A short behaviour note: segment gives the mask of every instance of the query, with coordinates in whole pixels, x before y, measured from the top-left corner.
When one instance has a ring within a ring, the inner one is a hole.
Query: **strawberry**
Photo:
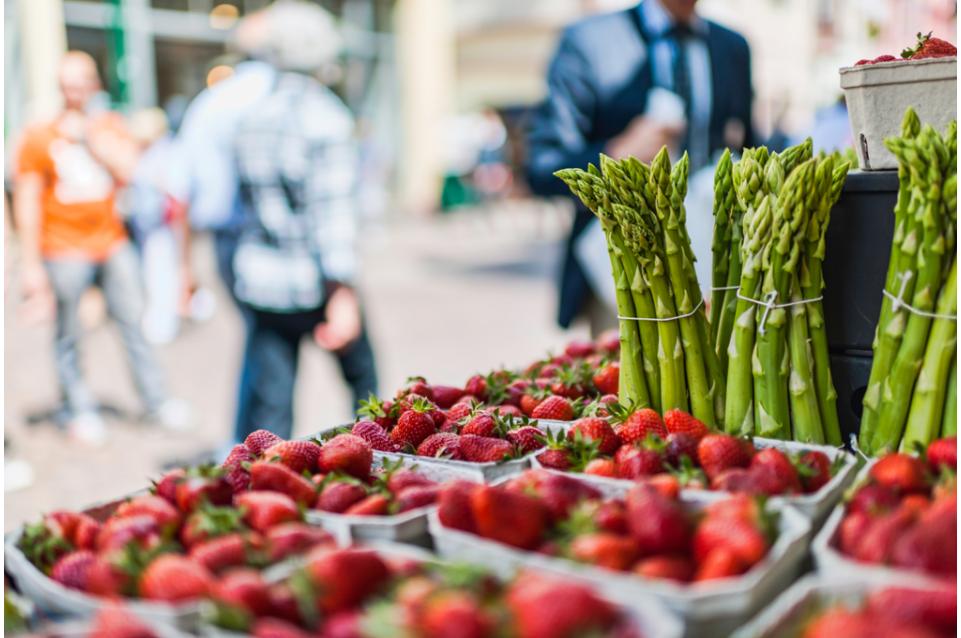
[[[410,486],[396,494],[396,510],[398,513],[422,507],[432,505],[436,502],[439,490],[439,485],[426,485],[422,486]]]
[[[207,502],[212,505],[226,505],[230,503],[233,496],[233,490],[230,484],[226,481],[224,469],[211,465],[204,465],[188,470],[185,477],[177,483],[175,495],[177,507],[183,512],[188,513],[193,511],[203,502]]]
[[[260,618],[255,621],[251,629],[251,636],[254,638],[311,638],[313,634],[301,629],[296,625],[286,621],[271,617]]]
[[[100,608],[93,618],[88,635],[97,638],[156,638],[156,633],[149,628],[136,616],[117,604],[110,604]]]
[[[460,400],[447,411],[447,417],[449,421],[458,421],[471,415],[478,406],[477,402],[471,399],[467,399],[463,398]]]
[[[111,561],[102,556],[98,556],[94,562],[90,565],[86,573],[86,591],[92,594],[110,598],[117,597],[127,592],[131,582],[131,576]]]
[[[603,532],[579,535],[573,540],[570,546],[570,556],[577,560],[616,570],[626,570],[633,564],[637,557],[637,546],[631,538],[621,535]]]
[[[716,475],[710,486],[714,491],[756,495],[767,493],[761,483],[767,483],[767,470],[763,468],[754,472],[744,468],[730,468]],[[765,476],[759,476],[762,472]]]
[[[510,492],[504,489],[483,485],[474,489],[470,495],[471,510],[477,533],[482,536],[510,545],[524,549],[532,549],[541,542],[547,528],[548,512],[541,500],[524,494]]]
[[[877,628],[863,612],[852,610],[840,605],[822,613],[807,624],[800,638],[835,638],[843,636],[849,638],[870,638],[878,635]]]
[[[263,454],[264,459],[279,462],[299,474],[305,472],[313,472],[317,466],[317,462],[321,447],[312,441],[293,440],[279,442],[266,449]]]
[[[325,530],[297,521],[280,524],[272,527],[264,534],[270,562],[278,561],[289,556],[300,553],[315,546],[332,542],[332,538]]]
[[[249,434],[244,441],[244,445],[255,455],[260,455],[271,446],[284,440],[269,430],[260,429]]]
[[[614,455],[615,473],[618,478],[635,479],[659,473],[664,470],[663,457],[659,452],[633,444],[623,444]]]
[[[510,442],[505,440],[491,437],[484,437],[472,435],[465,435],[460,437],[460,452],[465,460],[472,462],[499,462],[513,457],[514,449]]]
[[[315,508],[324,511],[335,513],[343,513],[350,507],[367,496],[367,490],[360,484],[350,481],[338,481],[327,484],[322,490],[315,503]]]
[[[153,516],[146,514],[139,514],[121,518],[113,518],[106,521],[99,531],[96,542],[96,549],[101,552],[108,550],[120,549],[132,542],[136,541],[139,547],[147,548],[155,546],[160,540],[160,529]]]
[[[463,638],[486,638],[494,635],[494,621],[472,595],[465,591],[455,591],[440,592],[428,600],[419,614],[418,635],[427,638],[441,638],[452,636]]]
[[[238,509],[231,507],[219,507],[204,505],[188,516],[180,531],[179,537],[182,544],[188,549],[194,545],[205,540],[241,529],[243,514]]]
[[[368,516],[380,516],[387,515],[390,504],[390,499],[381,494],[371,494],[360,501],[350,506],[344,513],[345,515]]]
[[[956,576],[957,554],[957,513],[949,510],[934,511],[929,509],[912,527],[895,539],[890,555],[890,562],[899,567],[950,577]]]
[[[618,392],[619,378],[619,363],[613,362],[600,369],[593,375],[592,380],[594,386],[600,394],[604,395],[609,394],[615,394]]]
[[[311,480],[297,473],[289,467],[276,462],[258,461],[253,464],[250,469],[250,489],[276,491],[285,494],[301,505],[308,506],[313,504],[317,497],[316,486]]]
[[[629,414],[615,430],[623,443],[627,444],[644,441],[652,434],[666,439],[667,431],[658,413],[648,407]]]
[[[241,609],[254,616],[264,616],[271,612],[270,590],[260,573],[253,569],[240,568],[227,571],[214,586],[211,597],[220,602]]]
[[[468,379],[464,387],[464,393],[467,395],[471,395],[483,401],[487,398],[487,393],[488,387],[487,382],[483,376],[479,375],[474,375]]]
[[[464,481],[454,481],[443,486],[438,495],[438,518],[444,526],[469,532],[474,533],[476,528],[471,507],[471,495],[476,488],[475,484]]]
[[[554,579],[531,573],[515,578],[506,595],[507,605],[513,617],[515,631],[518,638],[549,638],[567,636],[604,635],[617,619],[617,611],[608,603],[597,597],[590,588],[582,584],[566,580]]]
[[[915,60],[920,59],[957,56],[957,48],[949,42],[939,38],[932,37],[931,32],[925,35],[919,32],[917,35],[917,42],[916,47],[904,49],[901,54],[902,58],[911,59]]]
[[[86,550],[77,550],[62,556],[53,566],[49,576],[54,580],[64,586],[80,590],[87,590],[89,572],[91,567],[97,559],[93,552]]]
[[[341,472],[365,481],[369,477],[373,460],[373,453],[370,446],[363,438],[350,434],[340,434],[327,441],[320,449],[318,460],[319,467],[324,473]]]
[[[818,491],[832,479],[831,470],[832,464],[831,460],[825,453],[818,451],[807,451],[802,454],[799,460],[799,465],[801,469],[800,476],[802,486],[805,493],[813,493]]]
[[[614,477],[616,476],[616,465],[613,459],[599,458],[591,461],[585,466],[583,471],[585,474],[589,474],[597,476]]]
[[[732,552],[740,565],[747,568],[762,560],[768,549],[768,541],[757,527],[745,520],[707,515],[698,525],[694,533],[692,543],[694,560],[699,564],[703,563],[711,552],[718,548],[726,548]]]
[[[935,475],[939,474],[942,468],[947,468],[956,471],[957,467],[957,437],[953,436],[932,441],[928,446],[925,455],[930,469]]]
[[[618,354],[620,347],[620,337],[618,329],[611,329],[600,334],[595,340],[597,351],[608,354]]]
[[[848,513],[861,512],[868,515],[873,515],[886,512],[896,507],[899,502],[898,493],[892,488],[877,484],[868,484],[856,489],[848,505]]]
[[[677,502],[667,498],[649,486],[637,485],[628,492],[626,499],[626,513],[629,530],[642,553],[646,555],[687,551],[690,539],[690,528],[686,515]]]
[[[511,430],[507,432],[507,440],[513,444],[519,451],[520,455],[525,455],[540,449],[544,447],[545,436],[543,431],[534,426],[527,425]]]
[[[421,377],[412,377],[407,380],[408,384],[406,388],[398,392],[398,398],[403,398],[410,395],[417,395],[433,401],[433,391],[431,386],[427,383],[425,378]]]
[[[525,393],[520,397],[519,406],[522,412],[527,416],[531,416],[539,404],[543,399],[538,395],[529,393]]]
[[[368,399],[359,401],[360,407],[357,412],[358,416],[374,422],[387,432],[393,424],[398,414],[398,407],[390,401],[382,401],[372,394],[371,394]]]
[[[362,420],[355,423],[350,433],[363,439],[368,443],[372,450],[388,452],[396,451],[396,446],[391,440],[386,431],[379,425],[372,421],[366,420]]]
[[[566,421],[574,419],[574,409],[568,399],[555,395],[550,395],[542,401],[531,411],[530,416],[536,419]]]
[[[205,541],[194,546],[190,551],[188,555],[190,559],[211,572],[218,572],[225,568],[245,565],[248,561],[248,550],[252,544],[242,535],[238,533],[232,533]]]
[[[593,486],[565,475],[554,474],[541,471],[533,470],[525,473],[524,480],[529,480],[554,519],[559,521],[567,518],[571,510],[582,501],[589,500],[597,500],[601,499],[601,493]]]
[[[272,526],[289,521],[300,520],[301,515],[296,503],[289,496],[276,492],[255,490],[236,495],[234,501],[236,506],[244,511],[244,520],[252,529],[264,533]]]
[[[114,518],[126,518],[138,515],[146,515],[152,517],[161,533],[171,533],[179,527],[182,518],[180,512],[171,504],[167,500],[155,495],[143,495],[131,499],[119,505],[114,513]]]
[[[221,467],[226,470],[231,469],[240,464],[252,462],[257,457],[245,444],[236,444],[231,449],[224,461],[221,463]]]
[[[402,414],[390,434],[392,441],[403,448],[408,447],[416,449],[427,437],[436,432],[437,427],[431,416],[422,411],[411,409]]]
[[[646,578],[664,579],[679,582],[688,582],[694,577],[695,566],[687,556],[676,554],[662,554],[648,557],[637,562],[632,569],[634,573]]]
[[[567,433],[568,439],[575,440],[579,437],[586,442],[597,442],[597,450],[600,454],[607,455],[613,454],[621,445],[621,439],[614,431],[610,424],[604,419],[596,417],[587,417],[576,420]]]
[[[375,593],[386,584],[390,576],[389,569],[377,553],[371,550],[355,548],[339,549],[322,548],[311,552],[306,558],[305,570],[317,588],[317,604],[326,614],[351,608],[359,604]]]
[[[671,433],[666,437],[665,454],[665,461],[674,468],[682,468],[685,463],[683,459],[687,457],[690,463],[694,462],[698,459],[697,448],[698,450],[699,439],[689,434],[683,433]]]
[[[565,354],[572,358],[583,358],[589,356],[595,352],[594,342],[574,340],[569,343],[565,348]]]
[[[323,638],[359,638],[365,635],[364,630],[365,615],[360,611],[356,610],[350,610],[336,613],[327,618],[323,626]]]
[[[616,500],[605,500],[597,505],[595,510],[593,519],[595,524],[599,530],[620,534],[626,534],[628,530],[628,526],[625,507],[622,501]]]
[[[479,436],[490,437],[495,435],[496,429],[496,425],[492,416],[483,413],[476,416],[467,423],[461,430],[461,434],[470,434]]]
[[[395,495],[406,488],[416,486],[434,485],[435,482],[420,473],[408,468],[398,468],[388,476],[386,484],[389,491]]]
[[[524,414],[518,406],[507,404],[509,405],[502,405],[491,408],[490,413],[492,416],[509,417],[524,417]]]
[[[213,588],[214,580],[210,572],[201,565],[186,557],[173,554],[162,554],[148,565],[139,579],[139,592],[144,599],[168,602],[177,602],[200,599],[209,595]]]
[[[661,473],[651,476],[644,480],[644,484],[653,488],[664,496],[675,501],[679,496],[681,487],[678,479],[670,473]]]
[[[461,437],[454,433],[450,432],[438,432],[427,437],[417,448],[417,455],[433,458],[446,458],[458,460],[463,458],[460,448]]]
[[[572,461],[570,453],[566,449],[562,448],[551,447],[536,455],[536,459],[543,467],[560,470],[569,470],[572,466]]]
[[[732,577],[745,572],[745,567],[738,558],[737,554],[733,549],[723,546],[718,546],[709,552],[699,563],[693,579],[696,582]]]
[[[853,556],[859,561],[873,563],[886,563],[892,551],[896,540],[910,528],[915,523],[915,513],[907,510],[899,509],[879,516],[868,528],[854,550]]]
[[[432,388],[432,398],[438,407],[445,410],[450,408],[466,393],[463,389],[450,386],[434,385]]]
[[[176,505],[176,488],[178,483],[187,475],[183,468],[177,468],[168,472],[158,481],[154,483],[152,490],[156,495],[163,498],[172,504]]]
[[[245,466],[257,458],[245,445],[239,444],[234,446],[221,466],[225,473],[225,478],[230,485],[234,494],[249,489],[250,476]]]
[[[866,513],[862,511],[855,511],[847,514],[842,521],[838,530],[838,547],[844,554],[853,555],[872,522],[871,517]]]
[[[751,461],[753,447],[749,442],[727,434],[710,434],[702,438],[698,446],[698,462],[710,481],[723,471],[735,467],[747,467]]]
[[[904,453],[891,453],[882,457],[869,469],[869,477],[876,483],[883,486],[890,487],[901,493],[922,492],[928,489],[924,465],[918,458]]]
[[[669,434],[687,434],[699,440],[711,432],[709,428],[702,422],[691,415],[679,409],[671,409],[664,413],[664,424],[666,429]]]
[[[752,471],[758,468],[768,468],[770,475],[774,480],[773,485],[764,492],[772,495],[786,493],[795,494],[801,492],[801,483],[797,470],[786,454],[775,448],[766,448],[757,452],[751,460],[749,467]]]
[[[288,582],[281,582],[269,585],[270,608],[270,614],[272,618],[283,620],[298,626],[304,622],[301,611],[301,604],[311,604],[311,602],[306,595],[312,593],[311,588],[304,588],[307,592],[300,592],[305,595],[298,596]]]
[[[957,597],[956,586],[922,590],[903,587],[890,587],[870,593],[866,602],[866,609],[869,614],[880,620],[891,624],[930,628],[945,635],[955,635],[957,619]]]

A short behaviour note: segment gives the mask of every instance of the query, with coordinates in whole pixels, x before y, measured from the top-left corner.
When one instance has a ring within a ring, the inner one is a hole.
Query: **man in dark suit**
[[[532,117],[529,133],[528,179],[533,191],[541,195],[570,194],[564,184],[552,175],[555,170],[571,167],[584,168],[602,152],[617,158],[631,155],[648,162],[664,144],[678,151],[687,150],[691,156],[692,172],[707,165],[715,154],[725,146],[737,149],[752,144],[751,107],[752,98],[750,52],[744,37],[695,14],[696,0],[647,0],[625,11],[588,17],[565,29],[548,72],[548,96]],[[594,314],[598,302],[575,252],[577,241],[594,217],[579,202],[563,265],[558,323],[565,328],[579,315]],[[661,97],[669,90],[673,95],[677,118],[664,118],[663,108],[651,110],[652,94]],[[592,319],[592,330],[602,326]]]

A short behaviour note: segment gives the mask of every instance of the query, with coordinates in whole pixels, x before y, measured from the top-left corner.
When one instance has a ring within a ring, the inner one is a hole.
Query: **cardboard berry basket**
[[[792,582],[800,572],[810,534],[810,522],[793,507],[768,503],[768,511],[778,512],[778,536],[765,558],[742,576],[712,582],[684,585],[662,580],[641,578],[630,573],[610,570],[519,549],[469,533],[443,526],[435,510],[429,516],[430,530],[437,553],[447,559],[458,559],[485,565],[500,574],[507,575],[519,568],[526,567],[567,577],[591,584],[612,601],[630,608],[651,597],[655,598],[680,618],[685,626],[685,636],[702,638],[725,637]],[[686,495],[680,499],[688,510],[697,511],[717,499]],[[600,489],[608,496],[623,496],[628,488],[624,486],[608,486]]]
[[[811,521],[813,531],[819,529],[843,495],[844,491],[853,480],[857,470],[858,460],[856,456],[834,447],[755,437],[753,441],[757,448],[776,448],[788,453],[799,453],[809,451],[821,451],[831,459],[832,463],[838,458],[843,459],[843,463],[830,481],[815,493],[808,494],[777,496],[770,497],[769,501],[775,504],[793,506]],[[573,475],[599,487],[604,485],[628,487],[635,481],[628,479],[612,478],[573,472]],[[727,497],[729,493],[721,491],[683,488],[682,495],[708,499],[717,499]],[[542,467],[536,457],[532,461],[532,467]],[[571,473],[546,468],[549,472]]]
[[[853,607],[860,604],[866,596],[872,592],[889,586],[904,587],[926,591],[937,589],[932,583],[896,577],[866,579],[852,576],[833,576],[829,578],[822,575],[811,574],[799,580],[750,621],[738,629],[730,638],[775,638],[798,635],[798,625],[810,619],[812,613],[834,602]]]
[[[6,536],[4,549],[5,573],[10,576],[19,591],[41,610],[52,615],[85,618],[91,617],[111,602],[103,598],[63,586],[50,578],[29,561],[18,545],[25,526],[21,526]],[[175,605],[134,599],[124,600],[124,607],[150,626],[165,626],[187,631],[192,630],[199,621],[201,613],[201,603],[194,602]],[[129,498],[147,493],[141,490],[129,496],[85,509],[84,512],[99,521],[105,520],[118,506]]]

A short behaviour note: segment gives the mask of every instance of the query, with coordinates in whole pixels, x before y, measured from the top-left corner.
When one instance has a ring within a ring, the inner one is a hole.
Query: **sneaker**
[[[84,444],[96,447],[102,446],[106,442],[107,436],[106,426],[102,418],[96,412],[86,412],[73,417],[67,424],[67,429],[70,437]]]
[[[174,431],[185,431],[193,429],[196,425],[195,422],[193,412],[188,403],[181,399],[167,399],[155,410],[146,415],[145,420],[149,423],[155,424],[166,429]]]

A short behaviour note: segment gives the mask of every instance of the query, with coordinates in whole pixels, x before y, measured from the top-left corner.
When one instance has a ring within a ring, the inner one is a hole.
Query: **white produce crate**
[[[923,124],[929,124],[942,132],[951,120],[957,118],[957,57],[947,57],[916,60],[909,60],[840,68],[840,83],[845,95],[853,139],[859,160],[859,167],[866,171],[898,168],[897,160],[882,143],[885,138],[900,135],[900,126],[904,113],[909,106],[913,107]]]
[[[435,510],[430,513],[429,526],[436,551],[444,558],[462,560],[482,564],[506,577],[518,568],[527,567],[576,579],[593,585],[612,601],[630,607],[650,597],[657,599],[680,618],[685,625],[685,636],[702,638],[725,637],[794,580],[800,572],[810,534],[810,522],[793,507],[768,504],[770,509],[779,513],[778,536],[765,558],[745,574],[735,578],[687,585],[656,579],[645,579],[627,572],[616,571],[522,550],[464,531],[443,527]],[[698,510],[717,499],[683,495],[682,501],[689,509]],[[598,486],[606,496],[624,496],[629,486]]]

